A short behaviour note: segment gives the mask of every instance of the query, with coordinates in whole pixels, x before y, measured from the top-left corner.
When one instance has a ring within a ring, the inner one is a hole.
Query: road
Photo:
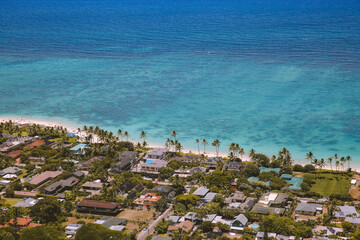
[[[154,229],[159,222],[163,219],[168,217],[170,214],[172,206],[172,204],[170,204],[170,207],[161,215],[152,223],[148,226],[148,229],[144,231],[144,230],[139,233],[137,237],[137,240],[145,240],[147,236],[148,236],[154,232]]]

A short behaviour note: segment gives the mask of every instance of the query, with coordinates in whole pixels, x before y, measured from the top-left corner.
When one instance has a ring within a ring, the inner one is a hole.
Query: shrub
[[[304,169],[302,165],[298,164],[297,164],[293,167],[293,171],[302,172],[304,171]]]

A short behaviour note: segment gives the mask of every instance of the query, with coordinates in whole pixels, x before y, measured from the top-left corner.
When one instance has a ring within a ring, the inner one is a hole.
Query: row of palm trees
[[[306,154],[306,158],[309,162],[315,166],[315,168],[319,167],[321,170],[328,162],[332,171],[332,164],[334,160],[336,171],[341,170],[340,166],[341,168],[342,166],[342,171],[345,171],[345,167],[346,161],[348,164],[348,168],[350,168],[350,163],[352,159],[351,156],[343,157],[341,157],[339,158],[338,154],[335,153],[335,154],[327,159],[327,161],[324,160],[324,158],[318,159],[316,158],[312,152],[310,152]]]

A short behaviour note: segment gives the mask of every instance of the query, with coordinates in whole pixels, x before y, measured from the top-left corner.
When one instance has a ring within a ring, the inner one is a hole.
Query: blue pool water
[[[304,159],[306,152],[313,151],[317,157],[328,157],[336,152],[340,155],[351,155],[354,162],[360,163],[360,3],[356,0],[301,1],[213,0],[185,1],[165,0],[133,1],[86,1],[2,0],[0,4],[0,115],[49,118],[58,117],[71,122],[96,125],[111,130],[121,129],[129,131],[132,139],[137,139],[141,130],[146,131],[149,137],[146,141],[163,145],[173,129],[178,132],[178,139],[184,146],[197,152],[195,138],[204,139],[211,143],[216,137],[222,142],[221,151],[225,152],[230,142],[237,142],[247,151],[252,148],[269,155],[275,154],[283,147],[287,147],[297,161]],[[214,150],[209,144],[206,150]]]
[[[144,162],[149,163],[153,163],[153,160],[147,160]]]

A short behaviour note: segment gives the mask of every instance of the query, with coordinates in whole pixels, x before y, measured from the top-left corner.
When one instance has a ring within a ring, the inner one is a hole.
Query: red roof
[[[45,140],[41,139],[38,140],[30,144],[26,145],[26,147],[28,147],[32,148],[40,146],[45,144]]]
[[[115,202],[99,201],[97,200],[84,200],[80,202],[79,202],[77,206],[80,207],[100,208],[107,209],[112,209],[119,208],[120,206],[120,204]]]
[[[17,218],[17,224],[15,225],[20,226],[26,226],[31,222],[32,222],[33,219],[29,218]],[[8,222],[10,225],[14,225],[14,221],[16,220],[12,219]]]
[[[22,151],[21,150],[17,150],[15,151],[14,151],[6,155],[8,157],[16,158],[17,157],[21,154]]]

